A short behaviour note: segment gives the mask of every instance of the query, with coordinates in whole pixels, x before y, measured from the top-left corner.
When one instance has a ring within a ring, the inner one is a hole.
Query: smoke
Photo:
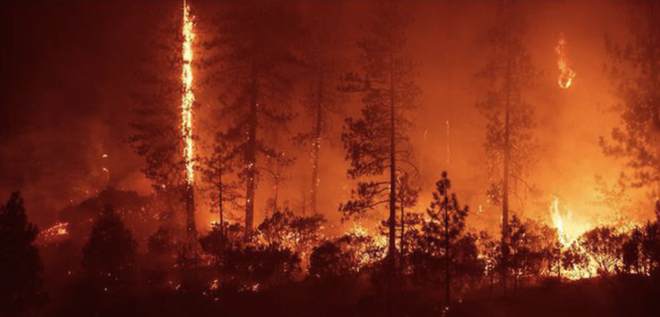
[[[163,17],[152,13],[156,6],[159,10],[178,9],[173,3],[116,3],[2,4],[2,39],[7,51],[2,56],[2,107],[0,115],[0,176],[0,199],[5,200],[11,190],[24,190],[29,217],[38,223],[49,223],[56,218],[55,212],[72,201],[76,202],[103,188],[109,181],[101,168],[108,166],[111,184],[148,194],[150,186],[141,175],[142,162],[125,142],[130,118],[130,94],[140,54],[149,48],[148,31],[153,21]],[[608,183],[614,183],[622,167],[621,162],[604,157],[598,145],[598,136],[607,136],[619,122],[618,114],[607,110],[617,101],[601,68],[608,62],[603,35],[626,36],[616,4],[601,2],[554,3],[544,2],[526,6],[530,24],[528,49],[541,76],[526,97],[536,108],[536,133],[540,148],[538,164],[528,178],[536,188],[522,205],[516,201],[515,210],[529,217],[550,221],[548,207],[553,196],[570,207],[576,221],[591,221],[600,214],[615,212],[594,203],[597,198],[595,175],[600,174]],[[432,189],[442,170],[448,170],[461,202],[472,207],[469,225],[473,227],[491,227],[499,223],[499,209],[488,202],[485,195],[487,177],[484,159],[485,123],[474,106],[481,92],[474,85],[473,75],[485,62],[489,52],[485,47],[487,30],[494,21],[496,3],[444,1],[440,2],[414,2],[401,5],[415,18],[409,33],[409,50],[418,67],[418,83],[422,90],[415,113],[416,126],[410,133],[421,175],[422,194],[416,211],[422,212],[429,203]],[[335,223],[339,219],[338,204],[349,197],[352,184],[345,176],[347,165],[339,138],[345,113],[333,118],[332,138],[323,146],[320,167],[319,210]],[[300,212],[311,183],[308,150],[289,146],[287,152],[298,157],[280,191],[281,204],[290,206]],[[347,56],[359,57],[354,44],[361,31],[365,31],[371,11],[368,2],[346,3],[338,24],[349,31],[343,40]],[[554,48],[562,31],[570,45],[572,65],[578,75],[568,90],[561,93],[557,83],[557,57]],[[272,196],[272,185],[266,174],[261,176],[256,205],[256,221],[263,219],[266,200]],[[205,110],[217,107],[217,90],[196,90]],[[347,98],[345,114],[356,114],[361,106],[359,98]],[[446,120],[451,122],[451,162],[447,160]],[[305,126],[304,110],[299,109],[293,127]],[[200,219],[212,219],[205,206],[199,206],[198,211]],[[630,216],[642,219],[653,216],[650,210]],[[198,8],[200,22],[203,17],[205,3]]]

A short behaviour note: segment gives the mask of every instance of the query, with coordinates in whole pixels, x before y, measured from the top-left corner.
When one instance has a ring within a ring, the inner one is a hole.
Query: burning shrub
[[[623,236],[616,231],[615,228],[608,226],[600,226],[584,233],[581,238],[582,244],[591,257],[595,260],[598,266],[597,272],[601,275],[607,275],[621,267],[620,253],[623,241]]]
[[[343,278],[351,278],[356,277],[365,269],[382,259],[384,252],[384,248],[376,244],[373,237],[367,235],[347,234],[337,239],[326,242],[314,249],[310,257],[310,262],[309,275],[313,277],[324,279]]]
[[[224,282],[237,285],[241,289],[250,289],[255,290],[262,285],[266,286],[283,283],[290,280],[295,273],[300,271],[300,259],[299,254],[287,248],[283,248],[277,245],[262,245],[252,241],[245,241],[242,234],[244,229],[238,224],[228,226],[223,230],[217,226],[207,235],[199,239],[202,250],[212,256]]]
[[[290,249],[302,254],[311,251],[319,242],[323,238],[319,231],[322,225],[325,221],[324,217],[318,214],[309,216],[296,216],[289,210],[284,211],[277,211],[263,221],[258,228],[260,236],[266,244]]]

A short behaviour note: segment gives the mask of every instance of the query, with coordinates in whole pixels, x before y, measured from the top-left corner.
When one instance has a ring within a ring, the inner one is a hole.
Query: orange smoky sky
[[[2,82],[0,196],[4,200],[12,190],[24,190],[29,215],[38,223],[46,224],[55,220],[58,209],[92,195],[105,186],[103,167],[110,168],[110,184],[147,195],[151,189],[141,173],[143,162],[126,143],[130,120],[130,95],[140,57],[151,49],[147,46],[151,28],[166,16],[179,13],[179,2],[122,2],[2,3],[2,42],[7,52],[2,54]],[[619,114],[610,110],[617,100],[603,66],[609,62],[604,43],[605,35],[618,39],[628,37],[618,1],[537,1],[522,3],[529,24],[527,48],[540,76],[525,98],[536,108],[534,133],[538,141],[538,164],[531,170],[528,180],[538,190],[513,203],[514,212],[549,222],[548,207],[555,196],[564,208],[570,208],[574,220],[593,224],[619,212],[597,204],[596,175],[600,175],[610,184],[614,183],[623,167],[622,162],[603,156],[597,140],[619,124]],[[488,59],[487,32],[495,21],[497,1],[411,1],[400,5],[413,19],[408,35],[408,50],[417,67],[420,93],[414,113],[415,126],[410,133],[421,175],[422,192],[416,211],[421,212],[428,206],[432,189],[442,170],[448,170],[460,201],[471,206],[469,225],[476,228],[498,224],[500,211],[486,200],[485,122],[474,106],[481,94],[473,76]],[[345,109],[334,114],[331,124],[331,135],[323,147],[320,162],[319,210],[335,224],[339,219],[338,204],[349,198],[352,185],[346,178],[347,165],[340,137],[344,117],[358,113],[361,106],[359,98],[350,97],[343,100]],[[302,14],[314,6],[331,6],[337,13],[337,28],[342,28],[345,34],[338,43],[354,67],[359,57],[355,42],[367,30],[371,12],[370,2],[312,2],[301,3]],[[308,152],[289,145],[289,154],[298,157],[280,191],[281,203],[299,211],[311,181]],[[570,88],[563,90],[557,84],[558,69],[556,48],[560,33],[564,35],[572,68],[577,74]],[[272,196],[273,187],[268,175],[261,175],[257,194],[256,221],[263,219],[266,199]],[[199,40],[203,41],[205,20],[209,22],[214,2],[189,1],[200,27]],[[626,216],[642,221],[653,215],[646,193],[633,192],[633,201],[642,203]],[[195,92],[203,113],[212,112],[217,105],[217,90],[198,87]],[[200,152],[209,146],[204,129],[210,125],[200,113],[196,128],[200,137]],[[198,206],[198,218],[207,224],[213,217],[203,199]],[[298,115],[291,126],[305,126],[304,111],[293,105]],[[205,53],[199,44],[196,53],[202,58]],[[196,69],[196,76],[205,77],[203,70]],[[451,128],[447,140],[447,120]],[[172,100],[172,108],[181,100]]]

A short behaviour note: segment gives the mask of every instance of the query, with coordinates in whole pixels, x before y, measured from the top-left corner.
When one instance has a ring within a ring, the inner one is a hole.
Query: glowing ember
[[[47,244],[52,242],[61,241],[61,238],[69,234],[68,228],[69,224],[67,223],[60,222],[44,230],[39,233],[41,241],[42,240]]]
[[[571,85],[572,81],[576,74],[570,67],[566,52],[566,47],[567,43],[562,32],[560,36],[557,47],[555,49],[558,55],[558,59],[557,64],[560,72],[558,80],[559,87],[563,89],[568,89]]]
[[[183,68],[181,77],[183,88],[181,111],[182,111],[182,121],[181,130],[184,141],[184,151],[183,153],[186,166],[187,180],[190,185],[194,180],[194,174],[193,157],[194,151],[193,128],[193,106],[195,98],[193,91],[192,92],[193,76],[192,68],[193,54],[192,46],[195,38],[194,29],[194,17],[190,15],[190,9],[184,0],[183,9],[183,25],[182,32],[184,40],[183,41],[182,54]]]

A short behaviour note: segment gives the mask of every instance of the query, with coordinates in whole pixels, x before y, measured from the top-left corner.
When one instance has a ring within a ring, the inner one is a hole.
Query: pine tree
[[[35,240],[39,232],[38,228],[27,220],[24,204],[19,192],[13,192],[6,204],[0,207],[0,273],[0,301],[2,308],[9,316],[18,315],[27,310],[37,308],[44,304],[46,299],[46,294],[43,290],[42,265],[38,250],[35,244]]]
[[[232,123],[226,134],[233,149],[241,153],[242,159],[239,175],[245,186],[245,236],[249,236],[253,229],[256,189],[260,167],[259,157],[275,158],[283,151],[273,148],[273,138],[265,133],[266,129],[284,130],[292,117],[290,110],[292,83],[289,75],[294,71],[297,64],[295,52],[299,31],[299,19],[297,6],[273,2],[247,3],[231,3],[222,9],[223,13],[218,20],[217,37],[212,44],[218,47],[219,54],[217,58],[220,64],[217,74],[218,84],[223,93],[219,98],[223,104],[223,117]]]
[[[340,40],[341,33],[337,31],[338,26],[335,18],[339,13],[337,4],[324,5],[319,3],[312,8],[309,19],[305,21],[305,44],[303,48],[302,63],[304,70],[304,77],[308,85],[304,86],[303,105],[306,111],[306,117],[313,123],[309,131],[300,134],[295,138],[300,144],[311,147],[310,156],[311,169],[310,206],[313,214],[318,213],[318,195],[320,182],[319,169],[319,164],[322,153],[321,148],[329,143],[332,116],[342,109],[342,100],[337,88],[339,84],[338,80],[343,67],[343,60],[339,58]]]
[[[609,71],[620,102],[617,107],[621,112],[622,127],[613,128],[610,142],[601,136],[600,142],[606,155],[627,159],[628,166],[634,174],[629,183],[635,187],[645,187],[656,191],[656,197],[660,191],[660,94],[657,89],[660,85],[660,4],[655,1],[640,1],[628,4],[628,22],[631,39],[623,44],[607,38],[606,47],[612,61]]]
[[[451,299],[451,278],[454,262],[456,259],[456,250],[459,239],[463,236],[469,210],[468,206],[460,207],[456,195],[451,192],[452,185],[448,177],[447,172],[443,172],[441,178],[436,184],[436,190],[433,194],[433,199],[427,211],[430,220],[426,222],[422,229],[424,238],[428,245],[436,254],[441,253],[444,260],[445,284],[446,303],[448,304]]]
[[[136,72],[137,82],[135,90],[131,92],[133,117],[130,123],[131,132],[128,141],[138,155],[144,158],[145,162],[143,172],[150,181],[157,196],[165,202],[168,209],[162,218],[168,220],[180,218],[174,211],[186,208],[182,205],[187,196],[185,166],[182,147],[181,114],[181,71],[183,62],[181,54],[182,32],[181,8],[179,3],[173,6],[166,5],[159,9],[165,12],[158,12],[165,17],[157,24],[147,28],[148,36],[154,41],[140,58],[141,64]]]
[[[114,210],[112,206],[107,205],[101,216],[94,225],[89,240],[83,249],[83,253],[82,266],[87,269],[93,280],[98,280],[105,289],[111,286],[120,286],[126,282],[134,264],[137,245],[129,229],[128,230],[120,217]]]
[[[502,285],[506,294],[506,276],[508,261],[508,230],[511,196],[517,194],[517,183],[526,184],[524,177],[534,162],[534,155],[535,144],[532,132],[534,125],[532,106],[525,101],[524,94],[533,83],[537,75],[525,46],[525,34],[527,27],[521,12],[517,12],[509,3],[503,3],[500,8],[495,26],[490,30],[491,57],[483,69],[478,72],[477,78],[484,81],[486,85],[486,93],[476,106],[487,120],[486,148],[491,186],[489,193],[490,199],[501,204],[502,208]]]
[[[412,154],[406,133],[411,124],[407,111],[412,107],[419,90],[414,81],[415,75],[413,63],[405,51],[406,36],[405,30],[410,21],[406,16],[402,15],[394,3],[382,3],[377,6],[369,35],[365,37],[358,44],[363,53],[362,67],[363,75],[350,74],[344,79],[349,83],[343,90],[363,92],[363,109],[360,118],[348,118],[342,138],[351,166],[348,172],[349,178],[359,180],[357,189],[352,191],[352,199],[339,207],[346,217],[357,216],[385,204],[389,206],[388,225],[389,229],[388,252],[388,270],[391,275],[395,274],[396,242],[397,181],[400,173],[412,168],[409,158]],[[388,179],[377,179],[386,174]]]

